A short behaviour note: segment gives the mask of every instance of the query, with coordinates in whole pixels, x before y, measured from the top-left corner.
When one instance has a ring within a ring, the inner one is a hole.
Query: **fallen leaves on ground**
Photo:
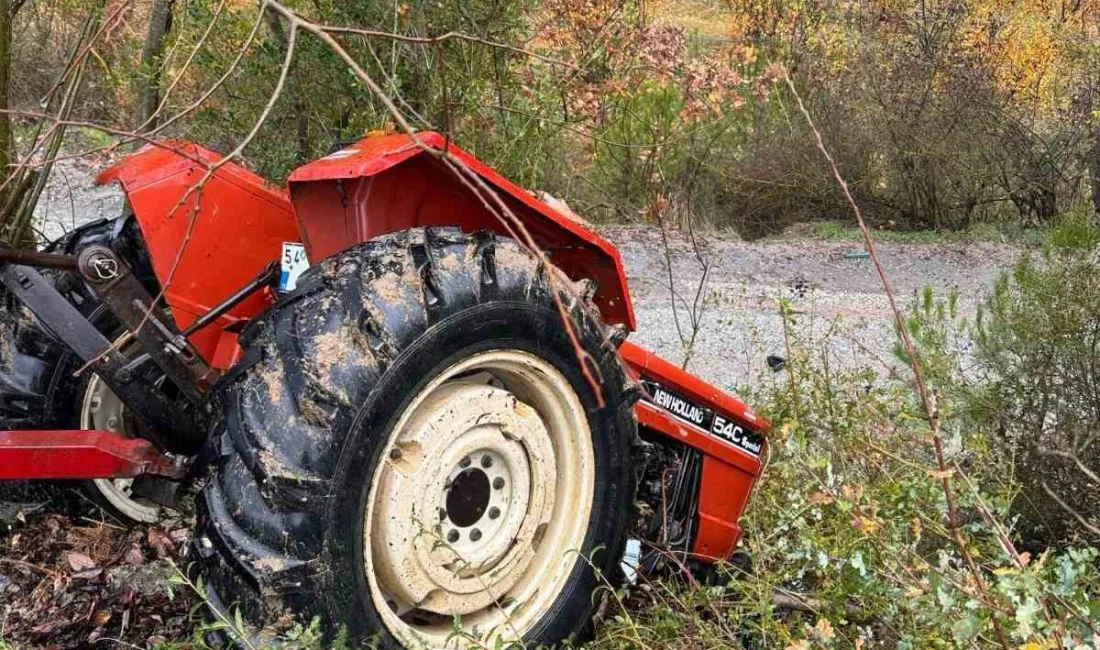
[[[159,640],[186,638],[191,632],[190,609],[195,603],[195,597],[185,589],[176,589],[171,599],[167,592],[169,578],[176,572],[175,566],[185,566],[184,551],[190,539],[190,526],[182,520],[159,525],[128,528],[107,522],[57,514],[27,515],[26,522],[0,540],[0,611],[7,612],[3,619],[4,639],[15,647],[62,649],[88,648],[102,638],[145,647]]]

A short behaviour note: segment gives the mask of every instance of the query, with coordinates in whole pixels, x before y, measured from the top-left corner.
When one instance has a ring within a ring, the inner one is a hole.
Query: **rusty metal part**
[[[83,431],[69,430],[0,431],[0,480],[129,478],[150,474],[181,480],[186,476],[188,467],[163,454],[151,443],[145,440],[129,438],[115,432],[98,430]]]
[[[219,376],[193,348],[168,314],[154,305],[154,301],[121,258],[106,246],[92,245],[82,250],[79,255],[79,271],[95,292],[134,337],[173,384],[194,404],[201,404],[205,399],[205,394]]]
[[[49,268],[73,271],[77,271],[77,260],[76,256],[25,250],[10,249],[7,244],[0,243],[0,263],[8,263],[37,268]]]

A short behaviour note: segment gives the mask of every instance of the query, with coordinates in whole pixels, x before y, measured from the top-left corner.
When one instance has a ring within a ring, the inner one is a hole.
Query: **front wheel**
[[[530,646],[582,639],[589,633],[600,587],[617,583],[634,483],[630,450],[636,435],[630,387],[595,309],[513,241],[429,228],[383,237],[335,256],[302,276],[300,289],[243,333],[252,366],[239,368],[224,387],[219,463],[203,494],[199,541],[216,601],[239,605],[255,624],[319,619],[333,633],[343,629],[354,643],[376,638],[382,648],[440,647],[519,642]],[[578,346],[563,325],[557,300],[564,306]]]

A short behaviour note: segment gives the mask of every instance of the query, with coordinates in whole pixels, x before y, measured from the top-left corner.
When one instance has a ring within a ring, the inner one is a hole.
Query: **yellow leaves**
[[[868,517],[858,516],[851,521],[851,523],[855,528],[865,535],[872,535],[880,529],[881,527],[880,523],[875,520]]]
[[[827,644],[836,638],[836,632],[830,620],[824,617],[819,619],[810,631],[812,638],[822,644]],[[809,650],[813,646],[810,639],[798,639],[790,642],[783,650]]]
[[[949,479],[955,473],[955,469],[948,469],[944,470],[927,470],[927,472],[934,480],[941,481],[945,479]]]
[[[1057,643],[1053,640],[1049,639],[1038,641],[1030,641],[1020,646],[1019,645],[1019,650],[1052,650],[1057,647]]]
[[[813,493],[809,496],[808,500],[811,505],[828,505],[834,502],[835,500],[830,494],[819,491]]]
[[[1058,109],[1059,98],[1064,98],[1062,84],[1072,81],[1066,73],[1072,68],[1071,62],[1079,27],[1054,4],[1040,1],[1024,0],[1008,3],[997,0],[975,0],[970,6],[960,26],[959,44],[968,54],[984,61],[993,73],[998,89],[1021,104],[1030,104],[1043,110]]]
[[[814,626],[808,629],[809,634],[808,638],[793,640],[784,647],[784,650],[809,650],[818,645],[831,647],[831,643],[837,636],[836,632],[831,622],[828,618],[823,617],[818,619]],[[857,643],[856,648],[862,648],[862,643]]]
[[[391,135],[397,132],[396,125],[391,121],[386,120],[381,129],[377,129],[371,130],[366,133],[366,137],[373,137],[387,135]]]
[[[816,637],[825,642],[830,641],[836,637],[835,631],[829,619],[825,618],[820,618],[814,627],[814,633]]]

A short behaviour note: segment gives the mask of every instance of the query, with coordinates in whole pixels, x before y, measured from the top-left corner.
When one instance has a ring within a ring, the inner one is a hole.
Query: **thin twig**
[[[948,527],[952,534],[952,539],[963,558],[973,578],[983,593],[988,593],[985,577],[975,561],[961,531],[955,497],[950,478],[952,473],[946,460],[942,436],[940,432],[938,413],[924,379],[920,362],[888,276],[878,256],[873,237],[851,192],[834,159],[824,144],[822,136],[788,74],[784,73],[785,82],[796,100],[800,111],[814,135],[816,145],[827,161],[834,177],[855,217],[870,257],[885,291],[896,324],[897,332],[911,366],[920,403],[931,432],[939,472],[939,479],[947,506]],[[1000,645],[1004,650],[1012,650],[998,617],[993,615],[991,619]]]

